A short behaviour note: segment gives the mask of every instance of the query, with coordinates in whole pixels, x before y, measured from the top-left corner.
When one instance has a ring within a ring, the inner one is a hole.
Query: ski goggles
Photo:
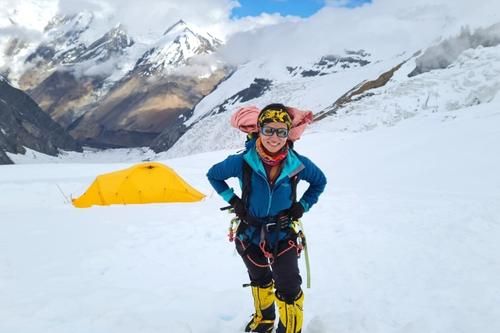
[[[289,130],[286,128],[274,128],[267,126],[263,126],[260,131],[261,133],[262,134],[266,136],[271,136],[276,133],[277,136],[281,138],[287,138],[289,133]]]

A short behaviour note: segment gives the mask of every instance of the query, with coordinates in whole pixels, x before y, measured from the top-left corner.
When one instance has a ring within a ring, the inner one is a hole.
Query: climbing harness
[[[260,238],[259,247],[263,254],[270,262],[265,265],[259,264],[252,259],[248,254],[247,259],[251,261],[254,265],[261,267],[268,267],[272,265],[275,259],[293,248],[297,250],[297,255],[300,259],[302,252],[304,255],[306,270],[306,287],[311,289],[311,280],[310,263],[308,251],[308,246],[302,221],[300,220],[292,220],[290,223],[290,218],[284,215],[268,220],[268,223],[260,223]],[[239,241],[245,253],[247,248],[237,236],[238,229],[242,223],[250,225],[257,225],[258,220],[250,218],[248,221],[243,221],[235,215],[230,221],[228,231],[228,238],[230,242]],[[290,235],[286,237],[288,246],[278,252],[279,242],[279,232],[288,230]],[[271,232],[274,236],[274,243],[272,248],[272,252],[268,250],[266,236]],[[229,213],[234,214],[234,209],[230,206],[219,208],[223,211],[227,209]]]

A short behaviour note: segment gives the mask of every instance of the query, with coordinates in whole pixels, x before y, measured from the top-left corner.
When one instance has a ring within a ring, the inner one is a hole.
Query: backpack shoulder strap
[[[294,203],[296,201],[297,197],[297,191],[298,177],[298,173],[291,178],[291,192],[292,190],[291,197],[292,203]]]
[[[244,203],[246,207],[251,188],[251,180],[252,170],[249,164],[244,160],[243,161],[243,169],[242,190],[242,200]]]
[[[296,202],[297,198],[297,185],[299,181],[298,174],[295,174],[291,179],[291,191],[292,189],[291,197],[292,203]],[[300,156],[293,148],[293,142],[290,142],[291,145],[289,146],[292,151],[297,155]]]

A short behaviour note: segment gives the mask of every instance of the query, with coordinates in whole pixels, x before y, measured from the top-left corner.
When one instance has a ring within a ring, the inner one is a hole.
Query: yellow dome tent
[[[155,162],[148,162],[135,165],[126,169],[97,176],[95,180],[83,195],[76,199],[72,200],[74,206],[80,208],[87,208],[93,205],[130,204],[158,203],[167,202],[193,202],[202,200],[205,196],[192,187],[171,169],[163,164]]]

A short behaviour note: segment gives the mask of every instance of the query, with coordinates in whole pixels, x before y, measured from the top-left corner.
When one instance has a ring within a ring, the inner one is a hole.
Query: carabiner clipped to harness
[[[290,228],[297,234],[298,234],[302,231],[301,226],[301,222],[298,220],[293,220],[290,224]]]
[[[236,234],[239,226],[241,222],[241,220],[237,215],[230,220],[230,223],[228,229],[228,235],[227,235],[230,242],[234,242]],[[222,211],[226,210],[231,214],[235,214],[234,210],[232,206],[226,206],[219,209]]]
[[[228,238],[230,242],[232,242],[234,241],[237,230],[241,221],[238,217],[231,218],[228,230]]]

